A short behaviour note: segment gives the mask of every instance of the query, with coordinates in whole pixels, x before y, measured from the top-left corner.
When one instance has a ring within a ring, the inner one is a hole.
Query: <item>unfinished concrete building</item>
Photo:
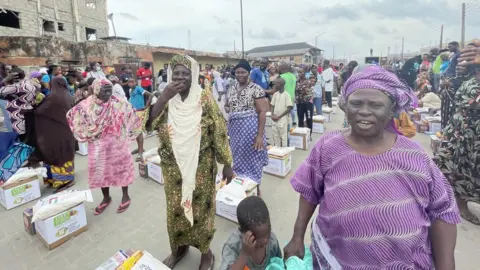
[[[22,36],[39,37],[52,36],[62,38],[69,41],[80,42],[91,40],[108,36],[107,5],[107,0],[0,0],[0,36]]]

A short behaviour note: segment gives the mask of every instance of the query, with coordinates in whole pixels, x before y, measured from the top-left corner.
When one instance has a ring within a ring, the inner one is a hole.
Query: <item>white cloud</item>
[[[318,38],[318,47],[326,50],[326,56],[331,58],[334,45],[336,57],[351,56],[360,59],[369,54],[370,47],[378,55],[387,53],[389,46],[391,52],[400,51],[402,35],[405,37],[405,52],[417,50],[421,46],[439,44],[440,25],[445,23],[444,41],[460,40],[460,13],[462,0],[380,0],[357,1],[351,0],[332,0],[328,2],[315,0],[243,0],[245,50],[260,46],[297,42],[307,42],[314,45],[316,35],[327,32]],[[117,35],[133,38],[132,42],[152,45],[188,48],[188,33],[190,29],[192,48],[197,50],[221,52],[233,50],[235,45],[238,51],[241,47],[240,20],[240,0],[207,1],[187,0],[168,1],[146,0],[108,0],[109,13],[113,11]],[[480,22],[480,3],[472,0],[467,6],[467,23],[466,40],[474,38],[474,34],[478,35],[478,26]]]

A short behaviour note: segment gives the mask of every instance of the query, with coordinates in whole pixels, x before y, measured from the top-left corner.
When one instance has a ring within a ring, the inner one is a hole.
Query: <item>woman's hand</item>
[[[5,82],[8,83],[9,83],[15,79],[19,78],[18,77],[18,73],[14,72],[12,72],[8,74],[4,79]]]
[[[303,259],[303,258],[305,254],[305,248],[303,239],[297,238],[292,238],[290,242],[284,247],[284,258],[285,262],[289,257],[295,256],[301,259]]]
[[[254,148],[255,150],[259,151],[264,149],[263,136],[259,135],[257,135],[255,139]]]
[[[222,171],[223,176],[224,177],[222,178],[227,180],[227,184],[228,184],[232,181],[234,174],[232,168],[230,166],[226,166],[226,164],[223,168],[223,173]]]
[[[180,82],[172,82],[166,86],[161,96],[162,99],[166,102],[167,102],[176,95],[184,88],[184,84]]]

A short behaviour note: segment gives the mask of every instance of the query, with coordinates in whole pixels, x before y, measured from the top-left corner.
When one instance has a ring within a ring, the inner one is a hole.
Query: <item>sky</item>
[[[403,36],[405,41],[404,52],[415,51],[424,46],[439,44],[441,24],[444,24],[444,41],[460,41],[461,33],[461,4],[464,0],[364,0],[360,1],[346,0],[315,1],[311,0],[243,0],[244,36],[245,52],[255,47],[300,42],[307,42],[324,50],[326,58],[346,58],[359,60],[368,55],[371,48],[376,56],[386,55],[390,46],[390,53],[400,53]],[[165,46],[222,53],[235,50],[241,51],[240,0],[185,0],[169,1],[147,0],[107,0],[108,12],[113,14],[117,36],[132,38],[131,43]],[[480,33],[480,0],[466,0],[466,41],[470,40]],[[109,35],[113,35],[112,26]]]

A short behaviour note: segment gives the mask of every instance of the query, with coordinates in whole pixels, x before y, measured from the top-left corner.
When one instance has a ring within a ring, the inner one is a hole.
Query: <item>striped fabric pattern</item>
[[[439,219],[452,224],[460,223],[460,218],[451,187],[441,172],[419,145],[407,138],[399,135],[395,144],[389,151],[375,156],[365,156],[355,151],[348,145],[340,131],[336,131],[323,136],[291,180],[292,187],[312,204],[319,205],[319,214],[315,220],[331,248],[333,254],[345,270],[356,269],[433,269],[432,257],[428,229],[434,220]]]

